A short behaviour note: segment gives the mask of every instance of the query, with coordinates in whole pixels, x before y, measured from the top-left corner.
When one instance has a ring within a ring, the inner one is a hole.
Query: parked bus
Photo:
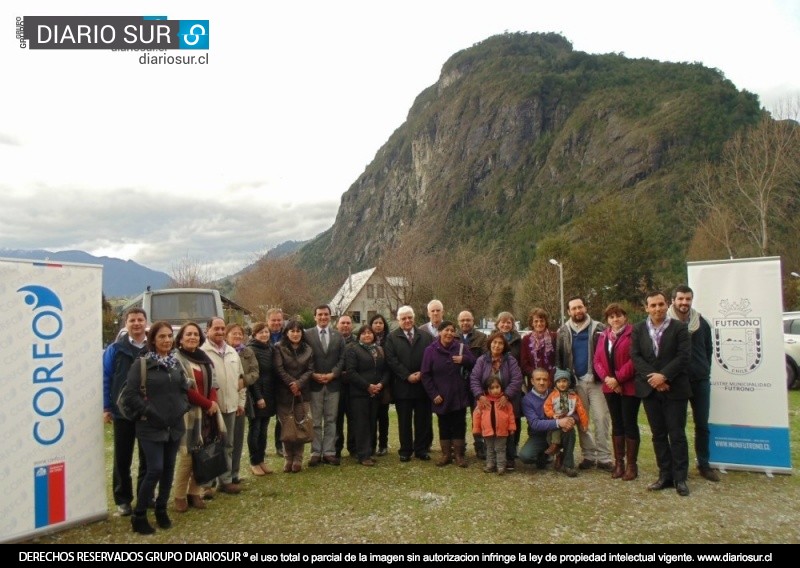
[[[199,324],[205,332],[206,323],[213,317],[225,318],[221,296],[218,290],[211,289],[189,288],[171,288],[144,292],[122,307],[123,312],[132,307],[140,307],[144,309],[150,322],[164,320],[170,322],[176,331],[186,322],[193,321]]]

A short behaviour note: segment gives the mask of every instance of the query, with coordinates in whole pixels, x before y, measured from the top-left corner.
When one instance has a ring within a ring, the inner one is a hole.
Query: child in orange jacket
[[[560,419],[566,417],[572,417],[575,421],[575,426],[584,431],[588,430],[589,418],[581,401],[576,392],[570,389],[570,373],[565,370],[557,369],[554,377],[555,388],[545,401],[543,409],[545,415],[550,418]],[[557,454],[557,465],[563,461],[568,465],[566,474],[574,478],[574,470],[569,464],[573,463],[572,456],[561,456],[562,448],[561,441],[562,431],[558,429],[548,432],[547,438],[551,445],[546,451],[548,455]]]
[[[486,464],[483,471],[488,474],[495,471],[502,476],[506,470],[506,450],[508,438],[514,434],[516,427],[513,407],[510,401],[506,401],[505,405],[501,408],[498,402],[503,395],[502,384],[498,376],[489,376],[484,385],[484,389],[488,403],[488,407],[483,407],[478,403],[473,414],[473,433],[483,436],[486,449]]]

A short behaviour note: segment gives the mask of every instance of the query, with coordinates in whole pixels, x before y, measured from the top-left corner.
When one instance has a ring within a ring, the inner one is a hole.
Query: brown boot
[[[625,438],[625,450],[627,462],[626,468],[622,477],[623,481],[628,481],[636,479],[638,476],[637,462],[639,445],[639,440],[629,438]]]
[[[549,456],[556,454],[560,449],[561,448],[560,444],[552,443],[551,443],[549,447],[546,449],[544,453]]]
[[[622,477],[625,470],[624,456],[625,450],[625,440],[624,436],[612,436],[613,445],[614,459],[615,460],[614,467],[611,477],[615,479]]]
[[[445,466],[452,463],[452,440],[440,440],[440,445],[442,454],[440,460],[435,464],[438,466]]]
[[[181,513],[188,511],[188,502],[186,498],[174,498],[174,508],[176,512]]]
[[[453,440],[452,442],[454,450],[456,466],[466,468],[468,464],[465,458],[465,440]]]
[[[207,507],[206,503],[200,495],[191,495],[191,493],[188,497],[188,502],[190,506],[199,509],[206,509]]]

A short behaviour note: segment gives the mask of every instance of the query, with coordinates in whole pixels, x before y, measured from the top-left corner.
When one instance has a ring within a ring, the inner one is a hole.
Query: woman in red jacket
[[[615,464],[611,478],[621,478],[627,481],[635,479],[638,475],[637,462],[640,435],[638,425],[638,416],[640,401],[635,395],[633,362],[630,356],[631,335],[633,327],[627,320],[627,313],[619,303],[611,303],[603,314],[609,326],[601,333],[594,355],[594,369],[603,383],[602,390],[606,399],[612,423],[612,435]]]

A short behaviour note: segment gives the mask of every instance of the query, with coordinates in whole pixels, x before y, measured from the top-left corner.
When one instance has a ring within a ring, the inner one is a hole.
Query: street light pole
[[[549,263],[559,268],[560,295],[560,306],[559,306],[561,325],[565,324],[564,305],[564,287],[563,268],[563,264],[555,259],[549,259]]]

